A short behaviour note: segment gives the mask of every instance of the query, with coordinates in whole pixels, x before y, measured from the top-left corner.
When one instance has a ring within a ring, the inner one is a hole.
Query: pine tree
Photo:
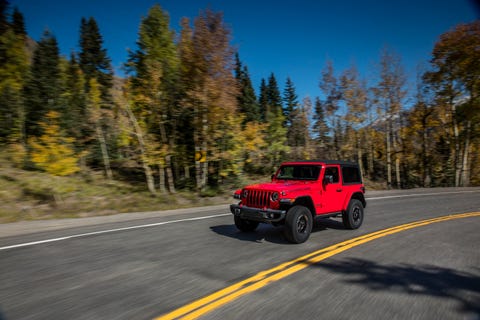
[[[113,73],[111,65],[111,61],[107,54],[106,50],[103,46],[103,40],[96,21],[92,16],[88,20],[85,18],[81,18],[80,35],[80,44],[79,63],[85,77],[88,93],[88,83],[90,83],[90,79],[95,78],[100,85],[102,96],[102,103],[103,107],[109,107],[111,103],[112,99],[110,92],[112,85]]]
[[[298,97],[295,91],[295,87],[290,77],[288,77],[286,81],[283,100],[284,102],[283,114],[286,120],[286,124],[287,128],[291,128],[294,115],[294,111],[298,108],[299,104],[298,101]]]
[[[40,123],[44,121],[45,115],[50,111],[60,111],[61,106],[60,103],[61,86],[59,60],[59,51],[56,39],[47,29],[38,44],[33,56],[33,62],[30,71],[29,79],[26,85],[25,94],[26,120],[26,132],[27,136],[38,136],[42,134]]]
[[[65,90],[63,95],[64,97],[66,107],[63,113],[62,119],[62,123],[68,135],[75,138],[77,148],[84,148],[92,134],[89,121],[89,116],[86,103],[85,78],[80,68],[75,54],[71,53],[70,59],[67,64],[65,74]]]
[[[315,102],[313,120],[314,120],[313,131],[314,138],[316,142],[317,150],[317,155],[321,158],[325,158],[325,153],[330,143],[329,140],[328,134],[330,130],[329,129],[325,119],[325,113],[324,108],[321,101],[319,97],[316,97]]]
[[[0,20],[5,20],[5,29],[0,34],[0,131],[0,142],[5,142],[17,144],[24,141],[24,123],[25,117],[23,93],[23,88],[25,83],[28,70],[28,59],[23,35],[16,35],[8,22],[8,17],[5,16],[8,4],[7,2],[1,2],[1,15]]]
[[[260,121],[261,119],[258,101],[251,81],[247,66],[242,66],[238,53],[236,53],[235,58],[236,58],[235,75],[239,88],[239,94],[237,98],[238,103],[239,111],[245,115],[244,119],[243,124],[254,121]]]
[[[7,0],[0,0],[0,35],[1,35],[5,32],[6,32],[9,27],[8,17],[8,13],[9,3]]]
[[[267,94],[268,103],[269,109],[271,113],[276,115],[279,112],[283,114],[282,98],[280,92],[277,81],[274,74],[272,72],[268,80],[267,89],[268,89]]]
[[[305,159],[311,159],[313,155],[310,146],[311,139],[310,134],[310,121],[309,121],[312,105],[310,98],[306,97],[303,102],[302,106],[298,106],[294,109],[290,115],[292,120],[291,121],[291,125],[288,129],[288,144],[292,151],[290,158],[294,160]]]
[[[262,79],[260,90],[260,106],[266,122],[265,137],[266,144],[268,147],[265,153],[265,157],[268,162],[266,165],[272,171],[278,163],[285,159],[290,149],[287,142],[287,129],[285,126],[285,118],[283,114],[282,104],[282,100],[275,76],[272,72],[267,83]]]
[[[18,9],[19,8],[15,7],[12,16],[12,28],[15,34],[24,38],[25,38],[27,34],[23,15]]]
[[[261,79],[260,89],[259,102],[260,116],[261,122],[267,122],[267,115],[269,114],[270,110],[268,99],[268,87],[267,87],[265,79]]]

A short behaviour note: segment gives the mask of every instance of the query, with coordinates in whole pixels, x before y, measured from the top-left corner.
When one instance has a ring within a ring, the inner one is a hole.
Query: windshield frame
[[[316,164],[289,164],[287,165],[282,165],[277,171],[274,178],[277,180],[289,180],[310,181],[318,181],[322,169],[322,165]],[[284,177],[281,175],[283,170]],[[285,172],[286,169],[291,172]]]

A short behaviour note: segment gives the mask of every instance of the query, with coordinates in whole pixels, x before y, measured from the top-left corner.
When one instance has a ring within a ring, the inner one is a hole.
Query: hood
[[[283,191],[288,191],[292,192],[304,190],[309,189],[311,184],[316,182],[312,181],[288,180],[278,180],[273,182],[267,183],[263,183],[246,186],[244,189],[248,189],[252,190],[253,189],[271,191],[276,191],[280,192]]]

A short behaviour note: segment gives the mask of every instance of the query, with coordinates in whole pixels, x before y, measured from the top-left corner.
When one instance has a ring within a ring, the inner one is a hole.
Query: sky
[[[224,21],[232,30],[232,44],[237,48],[241,61],[248,67],[257,95],[262,77],[267,79],[273,71],[282,93],[287,77],[291,77],[300,101],[307,96],[313,99],[321,94],[318,84],[327,61],[331,60],[338,74],[354,64],[369,82],[374,82],[378,73],[378,65],[381,50],[387,46],[401,57],[403,65],[412,87],[419,64],[427,65],[434,45],[441,34],[450,30],[459,23],[468,23],[480,18],[480,0],[406,0],[400,1],[378,0],[285,0],[270,1],[252,0],[233,1],[223,0],[137,0],[133,1],[117,0],[10,0],[11,6],[16,6],[23,14],[29,36],[38,41],[47,27],[56,36],[62,54],[68,57],[71,51],[78,51],[80,22],[82,17],[94,17],[98,24],[108,53],[116,74],[123,77],[122,66],[128,59],[127,49],[135,49],[141,19],[147,15],[150,8],[157,3],[170,15],[170,27],[178,32],[181,18],[186,16],[192,20],[205,8],[224,13]]]

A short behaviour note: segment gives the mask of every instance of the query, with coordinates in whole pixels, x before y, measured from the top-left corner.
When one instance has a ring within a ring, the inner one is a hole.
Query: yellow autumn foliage
[[[73,149],[73,145],[74,139],[62,136],[60,130],[58,123],[59,114],[55,111],[51,111],[46,114],[47,122],[41,122],[40,125],[44,133],[41,137],[33,137],[28,140],[28,142],[31,148],[31,161],[39,168],[51,174],[59,176],[65,176],[70,175],[80,170],[78,163],[79,155],[76,155]]]

